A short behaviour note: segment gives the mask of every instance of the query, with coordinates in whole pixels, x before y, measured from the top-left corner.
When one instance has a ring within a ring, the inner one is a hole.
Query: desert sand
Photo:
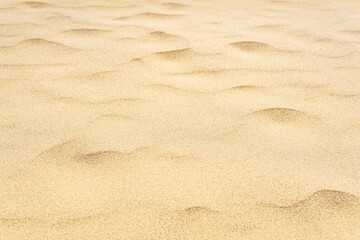
[[[360,0],[184,0],[173,2],[158,0],[60,0],[33,2],[0,0],[0,240],[25,239],[212,240],[314,240],[360,240]]]

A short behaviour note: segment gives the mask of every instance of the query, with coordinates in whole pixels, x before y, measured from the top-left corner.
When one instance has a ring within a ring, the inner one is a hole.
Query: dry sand
[[[360,2],[356,0],[184,0],[177,2],[150,0],[56,0],[44,2],[28,2],[0,0],[0,239],[95,239],[182,240],[222,239],[233,240],[306,240],[360,240]]]

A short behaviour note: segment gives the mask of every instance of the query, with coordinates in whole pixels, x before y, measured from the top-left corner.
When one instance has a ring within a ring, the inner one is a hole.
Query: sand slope
[[[192,240],[213,239],[286,240],[291,239],[358,240],[360,236],[360,63],[360,3],[354,0],[300,1],[235,0],[177,1],[110,1],[100,0],[0,1],[0,239],[123,239]]]

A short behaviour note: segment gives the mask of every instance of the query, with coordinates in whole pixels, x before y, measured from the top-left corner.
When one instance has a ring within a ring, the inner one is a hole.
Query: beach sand
[[[210,240],[314,240],[360,240],[360,2],[355,0],[184,0],[173,2],[157,0],[58,0],[39,2],[28,2],[0,0],[0,240],[25,239]]]

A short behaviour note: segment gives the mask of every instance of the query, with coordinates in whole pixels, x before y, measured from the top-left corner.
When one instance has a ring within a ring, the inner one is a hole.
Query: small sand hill
[[[273,122],[282,124],[286,124],[306,122],[310,122],[310,121],[315,119],[315,117],[308,114],[304,112],[293,109],[287,108],[267,108],[269,109],[265,109],[253,112],[251,115],[258,118],[263,120],[267,119]]]
[[[199,69],[203,63],[200,59],[208,60],[202,54],[195,51],[191,48],[182,48],[180,49],[161,51],[156,52],[142,58],[143,62],[148,66],[152,68],[157,71],[160,71],[172,73],[180,71],[186,72],[190,69]],[[156,63],[162,63],[160,64],[154,64]]]
[[[243,42],[239,42],[231,43],[230,46],[231,46],[242,51],[249,52],[262,52],[275,51],[275,48],[267,44],[259,42],[251,41],[241,41]]]
[[[175,20],[180,18],[185,17],[185,15],[179,14],[170,14],[158,13],[150,12],[147,12],[143,13],[131,16],[117,18],[117,20],[134,21],[157,21],[155,22],[162,21],[175,21]]]
[[[83,165],[83,164],[91,166],[92,165],[106,165],[110,163],[118,163],[127,158],[128,157],[126,153],[122,153],[118,151],[104,150],[106,151],[92,151],[90,147],[80,141],[73,140],[73,141],[66,142],[55,146],[43,152],[36,158],[35,162],[39,163],[40,160],[40,164],[45,163],[50,165],[67,167],[77,165]]]
[[[170,34],[160,31],[154,31],[147,35],[146,36],[145,38],[149,39],[149,41],[153,40],[168,41],[175,41],[181,39],[179,36],[174,35]]]
[[[39,154],[39,159],[44,159],[52,161],[55,163],[56,161],[60,161],[64,160],[64,156],[67,156],[71,158],[75,156],[80,155],[84,152],[86,151],[86,146],[83,144],[74,140],[72,140],[55,146],[50,148]]]
[[[277,206],[269,205],[263,206],[262,210],[258,210],[269,217],[265,220],[256,228],[252,229],[248,235],[244,234],[245,239],[261,239],[261,236],[268,235],[272,239],[288,239],[295,235],[295,239],[303,239],[310,235],[314,236],[318,239],[352,239],[355,235],[359,233],[359,229],[360,209],[359,200],[356,196],[343,192],[328,190],[320,190],[301,201],[289,206]],[[346,228],[338,224],[339,221],[348,224]],[[256,209],[248,217],[256,216]]]
[[[231,98],[237,98],[238,95],[245,96],[256,97],[256,95],[262,95],[267,94],[270,89],[262,86],[252,85],[242,85],[238,86],[235,86],[220,90],[212,92],[213,94],[221,96],[225,96]]]
[[[299,63],[297,59],[301,58],[305,58],[310,59],[307,61],[312,61],[314,56],[307,56],[303,53],[296,51],[285,49],[278,48],[264,42],[252,41],[241,41],[239,42],[234,42],[229,44],[230,50],[231,52],[236,54],[236,52],[238,56],[250,56],[255,57],[255,63],[258,59],[256,58],[260,55],[272,61],[276,67],[276,64],[284,64],[289,66],[290,69],[293,64],[293,69],[301,68]]]
[[[195,73],[207,72],[211,73],[215,71],[228,63],[227,61],[225,62],[216,54],[211,54],[199,52],[192,48],[185,47],[185,48],[176,49],[172,50],[158,51],[151,54],[142,58],[142,59],[146,65],[157,71],[170,74],[170,75],[175,74],[179,76],[188,76]],[[188,45],[188,42],[183,42],[183,45]],[[161,64],[153,64],[156,62],[163,63]]]
[[[62,44],[47,40],[38,38],[33,38],[35,39],[30,39],[19,42],[16,46],[23,48],[41,48],[42,51],[51,50],[72,50],[74,49],[70,47]]]
[[[52,6],[52,4],[43,2],[27,1],[25,2],[21,2],[20,5],[21,6],[28,8],[35,9],[42,9],[47,8]]]
[[[317,211],[324,212],[332,212],[334,213],[343,211],[346,212],[351,211],[354,216],[359,215],[360,205],[360,200],[355,196],[351,194],[343,192],[338,191],[326,190],[321,190],[314,193],[306,199],[295,204],[287,207],[280,207],[288,210],[309,211],[309,213],[319,212]]]
[[[224,92],[228,92],[228,91],[232,92],[241,91],[245,91],[250,90],[248,91],[255,90],[260,90],[265,89],[264,87],[251,85],[244,85],[240,86],[237,86],[229,88],[230,89],[223,90]]]
[[[62,32],[63,34],[76,37],[94,37],[94,36],[106,34],[108,31],[100,29],[70,29],[72,30],[67,30]]]
[[[188,40],[179,36],[170,34],[162,31],[153,31],[151,32],[143,35],[139,37],[133,38],[122,38],[120,42],[129,46],[130,47],[143,48],[145,53],[145,51],[156,52],[160,50],[161,51],[165,49],[172,49],[180,47],[180,48],[188,44]]]
[[[52,41],[47,40],[40,38],[31,38],[17,43],[11,46],[3,46],[0,50],[3,54],[0,56],[0,60],[7,60],[11,65],[52,64],[63,64],[69,61],[73,60],[76,54],[80,52],[80,50],[67,45]],[[68,58],[70,54],[73,58]],[[51,60],[48,59],[51,55]]]
[[[276,149],[278,145],[288,145],[290,148],[295,147],[287,153],[291,156],[291,152],[304,151],[300,149],[307,149],[307,148],[314,137],[322,139],[323,129],[326,129],[327,125],[326,121],[315,115],[307,113],[303,111],[297,110],[290,108],[266,108],[243,115],[241,119],[242,124],[236,132],[238,136],[243,137],[247,135],[248,143],[255,146],[258,144],[264,144],[267,149],[268,157],[272,158],[273,154],[277,155],[278,153]],[[261,91],[259,95],[263,94]]]
[[[80,141],[73,140],[68,142],[63,143],[50,148],[43,152],[38,156],[36,161],[40,161],[47,164],[61,166],[65,165],[80,164],[97,164],[102,162],[107,163],[109,159],[113,160],[117,159],[121,157],[121,153],[114,151],[99,151],[91,152],[91,148],[85,144]]]
[[[189,7],[187,4],[178,3],[174,2],[166,2],[161,5],[165,7],[166,7],[172,10],[181,10],[185,9]]]
[[[281,31],[285,29],[287,25],[285,24],[273,24],[271,25],[263,25],[255,26],[254,29],[260,31],[260,32],[267,31]]]
[[[159,52],[155,53],[155,55],[165,60],[172,61],[179,61],[189,59],[195,56],[196,56],[196,54],[194,50],[189,48],[185,48],[187,49],[182,49],[170,51]]]

